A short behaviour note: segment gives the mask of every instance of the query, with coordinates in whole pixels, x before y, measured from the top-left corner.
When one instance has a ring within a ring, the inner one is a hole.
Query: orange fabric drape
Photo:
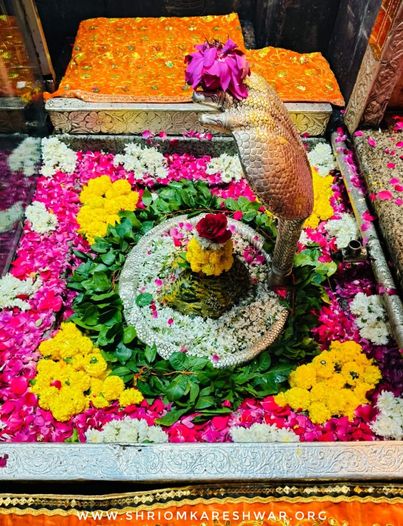
[[[184,56],[194,50],[194,46],[207,40],[218,40],[225,41],[230,38],[238,44],[241,49],[245,49],[241,27],[238,15],[233,14],[223,16],[155,18],[96,18],[81,22],[73,48],[72,57],[58,90],[46,97],[76,97],[88,102],[190,102],[192,90],[184,81]],[[253,71],[262,75],[276,88],[283,101],[311,102],[328,102],[338,105],[344,104],[337,82],[327,62],[320,53],[301,54],[280,48],[267,47],[259,50],[248,50],[247,55]]]
[[[0,526],[7,526],[99,526],[111,526],[129,524],[140,526],[265,526],[330,526],[397,526],[403,524],[403,499],[375,499],[352,497],[314,497],[310,499],[280,499],[255,497],[251,499],[241,498],[205,499],[197,499],[196,503],[182,502],[133,507],[127,507],[121,510],[116,510],[117,516],[111,508],[108,512],[99,510],[82,514],[80,519],[77,511],[70,510],[46,512],[39,510],[34,513],[27,509],[20,513],[0,514]]]

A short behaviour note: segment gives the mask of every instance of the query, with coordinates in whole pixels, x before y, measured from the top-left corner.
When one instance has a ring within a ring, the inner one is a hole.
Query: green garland
[[[146,209],[120,213],[122,220],[118,225],[109,228],[106,237],[97,239],[89,255],[75,250],[75,255],[84,261],[69,280],[68,286],[78,292],[73,305],[74,313],[71,320],[85,332],[101,350],[115,375],[120,376],[126,383],[133,381],[146,398],[150,400],[160,397],[173,404],[173,409],[158,422],[162,425],[170,425],[186,413],[197,411],[200,415],[196,421],[200,422],[214,415],[227,413],[238,406],[245,397],[263,398],[286,387],[289,374],[305,357],[310,357],[318,352],[318,346],[311,336],[311,330],[317,322],[314,312],[319,310],[326,298],[323,283],[336,269],[335,263],[324,264],[317,261],[321,251],[316,247],[305,250],[295,257],[295,275],[296,285],[286,328],[276,343],[249,363],[223,370],[214,368],[208,359],[192,357],[182,353],[174,353],[169,360],[160,359],[155,347],[145,346],[137,337],[135,328],[126,325],[123,315],[123,306],[117,290],[118,277],[128,253],[144,234],[160,222],[173,215],[187,212],[189,216],[219,210],[242,211],[244,221],[266,236],[265,251],[272,252],[276,230],[273,220],[266,213],[259,211],[260,205],[245,198],[221,200],[212,195],[207,185],[201,182],[180,181],[158,190],[155,200],[147,189],[141,197]],[[222,406],[227,399],[232,405],[232,409]]]

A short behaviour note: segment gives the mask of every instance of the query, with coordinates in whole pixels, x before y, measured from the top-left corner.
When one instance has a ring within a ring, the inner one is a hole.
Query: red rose
[[[220,212],[216,214],[208,214],[197,223],[196,228],[198,233],[200,237],[207,239],[215,243],[224,243],[231,238],[232,233],[227,228],[228,221],[226,216]]]

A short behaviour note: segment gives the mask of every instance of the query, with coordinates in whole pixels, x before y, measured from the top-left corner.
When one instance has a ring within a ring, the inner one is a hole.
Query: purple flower
[[[225,44],[218,41],[208,42],[195,46],[197,51],[187,55],[184,60],[187,65],[185,76],[186,82],[194,88],[200,87],[207,92],[224,91],[230,94],[235,98],[239,100],[247,97],[248,93],[247,88],[243,81],[250,73],[250,68],[244,53],[237,46],[230,38]]]

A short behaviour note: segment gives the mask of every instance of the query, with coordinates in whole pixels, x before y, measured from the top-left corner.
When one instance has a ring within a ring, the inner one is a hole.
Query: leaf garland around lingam
[[[109,227],[106,237],[96,239],[89,255],[75,250],[75,255],[84,261],[69,280],[69,287],[78,292],[73,305],[74,313],[71,320],[92,339],[112,368],[113,374],[121,377],[125,383],[134,383],[149,401],[159,397],[173,404],[171,412],[161,419],[160,424],[169,426],[184,414],[194,411],[198,412],[201,420],[230,411],[222,402],[228,400],[235,409],[244,398],[250,396],[258,398],[277,393],[286,384],[289,373],[306,356],[312,356],[320,350],[311,336],[311,329],[318,323],[314,312],[320,308],[326,300],[323,283],[334,270],[318,264],[319,250],[311,249],[308,258],[301,257],[295,270],[296,288],[293,308],[283,333],[275,344],[249,363],[226,369],[215,369],[208,359],[189,356],[182,353],[174,353],[167,361],[158,356],[155,348],[146,346],[138,339],[134,328],[127,326],[123,316],[123,306],[117,290],[118,277],[130,249],[156,224],[177,213],[187,211],[197,213],[225,209],[204,183],[182,181],[173,183],[157,191],[159,197],[153,201],[148,191],[143,193],[143,202],[147,208],[134,212],[120,212],[121,221],[117,226]],[[268,232],[267,250],[271,252],[273,245],[271,236],[275,229],[273,219],[257,209],[255,202],[249,207],[241,197],[239,200],[227,200],[232,212],[242,208],[247,217],[246,221],[261,232]]]

